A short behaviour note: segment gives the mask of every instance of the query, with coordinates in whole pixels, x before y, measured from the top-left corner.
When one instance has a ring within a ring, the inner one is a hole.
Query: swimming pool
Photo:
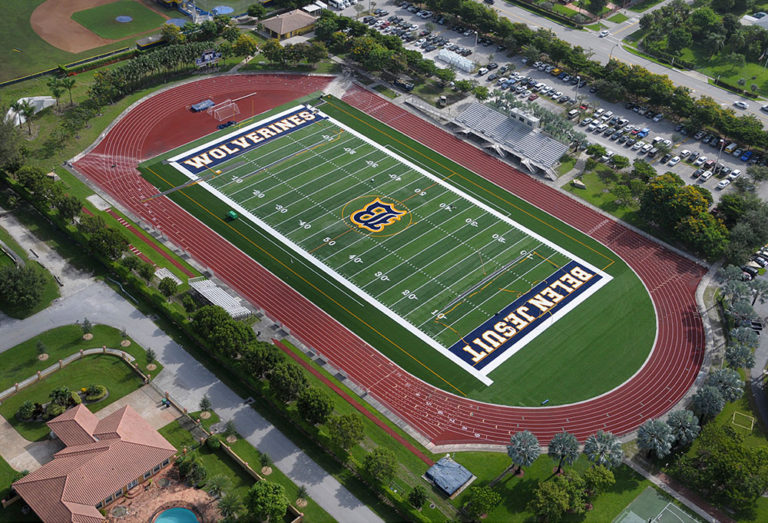
[[[200,523],[194,512],[186,508],[176,507],[161,512],[154,520],[155,523]]]

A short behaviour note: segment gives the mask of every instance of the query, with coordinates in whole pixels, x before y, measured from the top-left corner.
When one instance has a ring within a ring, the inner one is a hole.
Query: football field
[[[450,183],[451,176],[429,171],[310,106],[296,106],[195,146],[178,151],[165,161],[189,180],[164,195],[196,184],[227,205],[241,220],[269,233],[286,253],[310,263],[324,279],[355,303],[371,305],[486,385],[492,384],[491,372],[613,279],[610,275]]]

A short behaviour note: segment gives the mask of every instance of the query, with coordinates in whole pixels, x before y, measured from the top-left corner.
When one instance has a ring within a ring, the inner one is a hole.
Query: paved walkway
[[[203,395],[208,394],[213,407],[223,420],[233,420],[238,431],[254,446],[271,457],[276,466],[297,484],[306,486],[310,496],[335,519],[342,522],[374,522],[382,520],[257,412],[243,403],[244,399],[239,397],[161,330],[157,325],[104,283],[96,281],[89,275],[74,269],[53,250],[26,231],[11,214],[0,216],[0,223],[24,249],[33,249],[40,257],[40,261],[63,281],[62,297],[54,301],[50,307],[24,320],[12,319],[0,313],[0,353],[46,330],[76,322],[88,317],[90,321],[126,330],[133,339],[145,348],[153,348],[164,369],[154,382],[190,411],[199,410],[199,402]],[[16,444],[19,457],[25,450],[30,453],[13,466],[18,470],[37,468],[41,462],[47,461],[52,452],[32,447],[26,448],[30,443],[23,439]],[[12,444],[0,424],[0,439],[4,446]]]
[[[51,460],[54,453],[62,449],[63,445],[58,441],[50,440],[35,442],[31,442],[22,437],[4,417],[0,416],[0,440],[2,444],[0,448],[0,454],[11,467],[18,471],[28,470],[32,472]]]

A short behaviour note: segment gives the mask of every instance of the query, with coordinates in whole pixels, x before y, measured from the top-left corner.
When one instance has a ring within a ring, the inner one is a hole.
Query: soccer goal
[[[736,411],[733,412],[731,423],[736,426],[751,432],[753,429],[755,421],[754,417],[750,415]]]
[[[213,106],[207,109],[207,113],[212,116],[218,121],[228,120],[241,113],[236,102],[228,99]]]

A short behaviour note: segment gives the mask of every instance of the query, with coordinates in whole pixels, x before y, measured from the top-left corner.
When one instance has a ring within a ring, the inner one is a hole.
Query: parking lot
[[[438,66],[445,65],[436,59],[440,49],[446,48],[465,56],[481,67],[482,74],[457,71],[456,80],[469,79],[492,90],[500,88],[499,79],[509,78],[513,72],[545,85],[541,89],[551,88],[551,95],[544,95],[528,86],[516,94],[521,99],[531,99],[550,110],[567,112],[575,107],[586,106],[573,121],[575,130],[585,133],[589,142],[603,145],[609,152],[627,157],[632,161],[637,158],[645,159],[661,173],[669,171],[677,174],[687,183],[700,185],[710,190],[716,203],[722,194],[734,189],[730,185],[718,187],[722,180],[735,171],[743,175],[749,164],[725,150],[729,142],[719,143],[717,139],[710,140],[711,145],[684,133],[678,124],[663,117],[654,121],[655,112],[630,107],[625,103],[611,104],[600,99],[590,90],[591,86],[576,83],[573,76],[564,81],[543,70],[524,64],[521,56],[507,57],[507,51],[464,28],[454,28],[431,13],[426,13],[409,4],[402,8],[400,2],[385,2],[377,8],[382,11],[368,20],[369,25],[386,34],[394,34],[403,38],[405,49],[418,50],[426,57],[435,60]],[[650,150],[666,141],[672,148],[667,162],[662,162],[663,154],[649,155]],[[693,175],[701,167],[697,174],[705,172],[704,163],[713,161],[723,169],[704,178]],[[345,15],[356,18],[356,11],[351,7],[344,10]],[[591,122],[579,125],[586,118],[597,119],[597,125],[590,127]],[[552,93],[558,98],[570,98],[565,104],[553,101]],[[517,83],[506,88],[513,90],[521,84]],[[497,65],[488,70],[490,62]],[[595,115],[601,108],[603,113]]]

